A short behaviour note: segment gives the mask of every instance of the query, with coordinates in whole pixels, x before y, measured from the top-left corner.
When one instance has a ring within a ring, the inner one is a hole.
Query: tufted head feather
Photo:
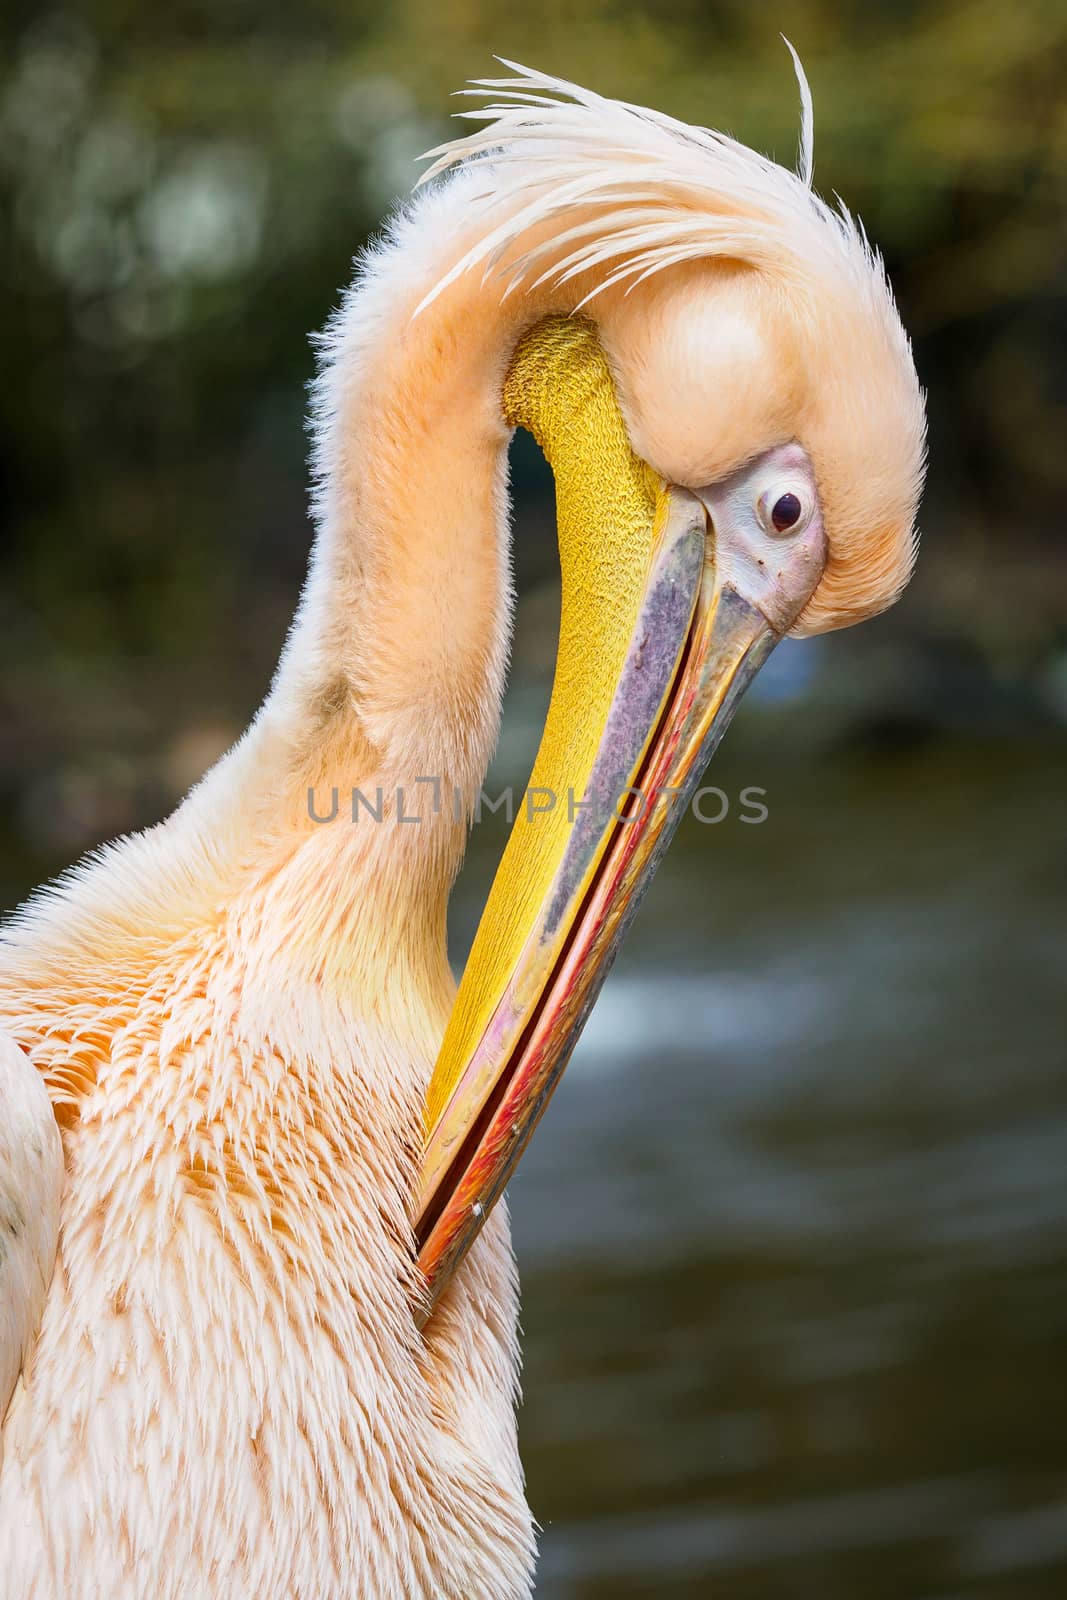
[[[459,115],[487,121],[487,126],[431,151],[424,182],[462,163],[485,178],[465,187],[464,205],[481,213],[473,242],[431,288],[419,311],[472,269],[502,276],[502,295],[554,287],[600,318],[635,449],[666,476],[694,486],[791,437],[803,442],[816,466],[830,547],[828,568],[796,631],[806,634],[852,623],[891,604],[909,578],[915,555],[914,520],[923,479],[925,428],[923,397],[882,262],[845,206],[829,206],[812,191],[812,98],[794,51],[803,110],[799,175],[721,133],[606,98],[557,78],[510,63],[514,78],[480,80],[466,93],[496,97],[495,104]],[[705,419],[703,438],[696,437],[694,419]]]

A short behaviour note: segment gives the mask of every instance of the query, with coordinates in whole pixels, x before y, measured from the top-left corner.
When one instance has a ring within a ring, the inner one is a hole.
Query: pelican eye
[[[771,519],[775,528],[781,532],[793,527],[800,517],[802,512],[802,506],[798,497],[790,491],[779,497],[771,510]]]
[[[758,499],[756,508],[759,521],[767,533],[780,535],[798,531],[807,521],[810,515],[808,497],[802,490],[784,488],[780,483],[763,492]]]

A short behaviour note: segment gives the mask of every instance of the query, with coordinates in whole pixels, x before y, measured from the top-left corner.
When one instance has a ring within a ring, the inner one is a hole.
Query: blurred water
[[[1062,752],[937,742],[887,753],[765,763],[741,748],[715,765],[718,784],[764,783],[771,815],[761,827],[684,825],[510,1193],[524,1292],[526,1398],[521,1427],[532,1503],[544,1526],[540,1600],[699,1596],[1052,1597],[1067,1593],[1067,1475],[1062,1398],[1067,1307],[1067,1128],[1061,911],[1067,876]],[[473,924],[498,838],[476,829],[456,917],[460,945]]]

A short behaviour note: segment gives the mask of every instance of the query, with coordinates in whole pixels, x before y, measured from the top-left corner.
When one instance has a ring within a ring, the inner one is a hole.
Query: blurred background
[[[1062,1415],[1067,1307],[1067,1097],[1062,906],[1067,885],[1067,471],[1064,339],[1067,11],[1058,0],[781,0],[774,8],[730,0],[553,0],[536,7],[505,0],[307,0],[303,3],[96,0],[67,10],[9,0],[0,23],[0,221],[4,285],[0,403],[0,897],[6,907],[101,839],[157,820],[243,727],[264,691],[298,592],[309,544],[303,414],[313,360],[306,335],[326,320],[356,250],[415,176],[414,155],[447,134],[448,94],[501,53],[732,133],[792,163],[799,106],[779,27],[798,45],[815,92],[817,185],[843,195],[885,254],[930,396],[931,471],[918,576],[898,609],[855,633],[782,648],[740,714],[713,772],[730,805],[719,825],[684,824],[511,1194],[527,1330],[523,1451],[543,1536],[542,1600],[776,1596],[1039,1599],[1067,1593],[1067,1466]],[[559,611],[550,478],[532,445],[514,447],[519,618],[511,690],[492,785],[526,778],[547,700]],[[502,816],[476,827],[455,902],[453,958],[460,967],[505,833]],[[765,823],[742,822],[744,786],[764,788]]]

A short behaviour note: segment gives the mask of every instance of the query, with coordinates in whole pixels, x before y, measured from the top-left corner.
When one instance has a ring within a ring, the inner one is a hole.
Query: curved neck
[[[315,405],[318,528],[307,584],[269,696],[249,734],[194,796],[189,817],[240,868],[256,906],[261,936],[294,960],[294,931],[329,924],[329,937],[307,940],[309,962],[329,961],[350,980],[356,958],[396,973],[431,964],[442,996],[449,990],[443,933],[448,890],[462,855],[466,817],[480,788],[497,733],[511,621],[506,454],[512,426],[523,422],[542,438],[557,466],[573,457],[583,429],[564,401],[587,391],[556,382],[555,361],[574,366],[574,339],[531,345],[520,389],[505,384],[524,331],[581,298],[582,284],[510,297],[489,291],[478,273],[464,273],[415,313],[471,243],[455,226],[476,173],[463,175],[419,205],[360,276],[327,334]],[[570,565],[611,564],[587,506]],[[354,826],[354,791],[378,808],[377,825]],[[644,528],[648,489],[641,469],[633,487]],[[418,826],[400,825],[399,790]],[[593,649],[601,635],[576,624],[573,630]],[[598,595],[614,590],[610,571],[591,585]]]

